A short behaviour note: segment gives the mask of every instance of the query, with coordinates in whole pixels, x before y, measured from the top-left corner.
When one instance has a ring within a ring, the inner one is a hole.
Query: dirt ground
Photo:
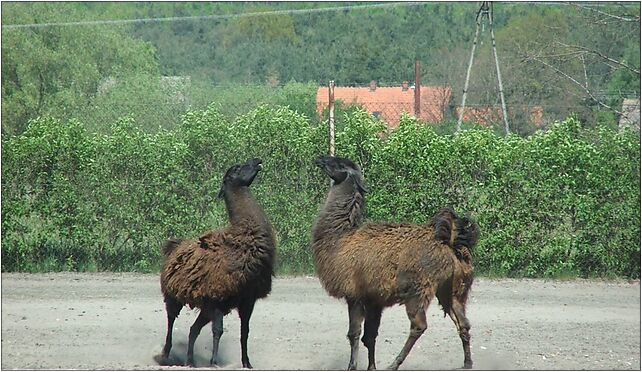
[[[157,275],[99,273],[95,274],[60,273],[31,275],[2,273],[2,312],[1,369],[183,369],[183,367],[161,367],[153,360],[164,344],[166,321]],[[471,328],[474,368],[486,370],[552,370],[598,369],[603,370],[640,370],[640,284],[623,281],[596,281],[492,280],[480,278],[474,285],[468,309]],[[250,325],[249,352],[251,363],[258,369],[298,369],[311,370],[346,369],[349,357],[349,348],[346,336],[348,315],[345,303],[327,296],[315,277],[275,278],[272,295],[257,303]],[[451,370],[463,367],[463,353],[461,344],[450,318],[444,318],[436,301],[428,310],[429,328],[419,340],[401,368],[408,370]],[[395,306],[384,311],[377,346],[377,365],[381,370],[391,363],[406,339],[409,327],[403,307]],[[221,341],[221,358],[225,369],[240,369],[239,317],[233,312],[225,318],[225,332]],[[198,312],[185,308],[175,324],[172,358],[179,362],[185,360],[187,333]],[[211,347],[211,331],[207,325],[196,342],[195,360],[198,367],[208,367]],[[361,345],[358,369],[367,368],[367,350]]]

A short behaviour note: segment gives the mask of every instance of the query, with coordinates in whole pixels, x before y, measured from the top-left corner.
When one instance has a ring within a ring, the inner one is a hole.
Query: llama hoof
[[[355,364],[349,364],[347,368],[347,370],[352,371],[357,369],[357,365]]]
[[[153,357],[153,358],[159,365],[163,366],[167,366],[171,364],[168,356],[166,356],[162,354],[158,354]]]
[[[375,364],[371,364],[373,365],[369,365],[367,369],[370,370],[375,370],[377,369]]]
[[[242,368],[249,369],[253,369],[253,368],[249,361],[245,362],[242,363]]]
[[[463,369],[471,369],[473,368],[473,364],[472,361],[466,361],[464,364]]]
[[[392,364],[386,369],[391,370],[396,370],[394,371],[398,370],[399,366],[400,365]]]

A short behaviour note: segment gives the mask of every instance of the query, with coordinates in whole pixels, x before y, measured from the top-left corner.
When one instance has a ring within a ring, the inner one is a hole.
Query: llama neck
[[[349,182],[345,182],[338,186],[333,186],[330,191],[326,200],[324,207],[315,224],[313,232],[313,240],[316,241],[332,239],[338,239],[344,234],[357,228],[361,225],[364,203],[363,195],[359,192],[355,190],[354,186]]]
[[[227,190],[224,197],[229,219],[231,224],[236,224],[242,221],[247,221],[256,224],[269,226],[267,218],[265,214],[252,195],[248,187],[241,187],[231,190]]]

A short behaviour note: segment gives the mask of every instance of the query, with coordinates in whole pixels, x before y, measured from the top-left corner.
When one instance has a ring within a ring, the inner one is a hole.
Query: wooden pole
[[[420,67],[420,62],[418,59],[415,64],[415,82],[414,99],[415,99],[414,106],[415,116],[418,120],[420,118],[421,110],[421,90]]]
[[[335,154],[335,138],[334,115],[334,91],[335,83],[332,79],[329,83],[329,154],[333,157]]]

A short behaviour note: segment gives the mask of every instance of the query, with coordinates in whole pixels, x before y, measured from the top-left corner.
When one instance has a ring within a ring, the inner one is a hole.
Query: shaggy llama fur
[[[203,326],[212,321],[213,345],[211,364],[216,365],[218,346],[223,330],[223,317],[233,309],[237,308],[241,321],[241,359],[243,368],[252,368],[247,353],[247,340],[249,332],[249,322],[256,300],[265,297],[270,293],[276,244],[272,228],[265,214],[250,192],[249,187],[261,167],[261,160],[253,159],[244,164],[231,167],[225,175],[219,196],[224,198],[230,222],[226,228],[208,232],[195,240],[167,240],[161,248],[165,259],[161,274],[161,289],[165,300],[168,320],[168,328],[162,359],[167,362],[172,344],[172,328],[175,319],[184,305],[200,309],[200,313],[190,329],[186,365],[194,366],[194,343]]]
[[[473,270],[470,252],[476,243],[478,236],[478,225],[466,218],[459,218],[451,208],[441,209],[427,224],[392,223],[382,224],[361,224],[364,205],[364,183],[360,168],[349,159],[325,156],[315,162],[334,181],[313,229],[313,250],[317,274],[326,291],[333,297],[346,299],[350,318],[348,337],[351,347],[351,356],[348,369],[356,369],[358,342],[361,331],[361,323],[365,321],[362,341],[368,350],[369,369],[375,369],[375,343],[383,309],[396,304],[404,304],[411,324],[410,334],[402,350],[389,368],[397,369],[405,359],[416,341],[426,328],[426,309],[435,295],[445,311],[454,321],[463,344],[465,368],[472,368],[470,349],[469,322],[465,315],[465,308],[469,290],[473,281]]]

